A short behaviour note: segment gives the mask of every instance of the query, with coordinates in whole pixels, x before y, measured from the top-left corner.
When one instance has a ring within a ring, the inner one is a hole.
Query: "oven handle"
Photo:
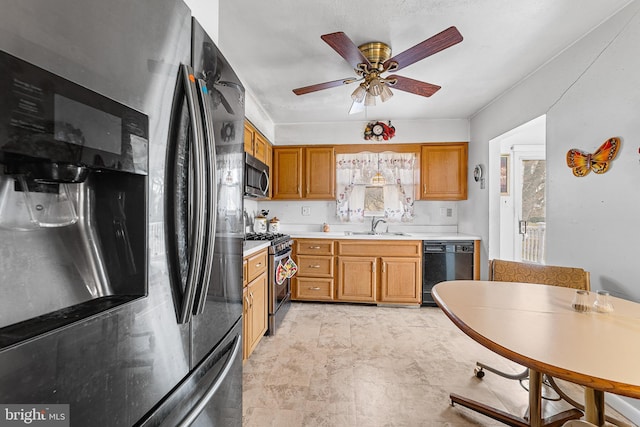
[[[277,268],[277,267],[276,263],[285,258],[291,257],[292,251],[290,248],[285,252],[283,252],[279,254],[274,255],[274,269]]]

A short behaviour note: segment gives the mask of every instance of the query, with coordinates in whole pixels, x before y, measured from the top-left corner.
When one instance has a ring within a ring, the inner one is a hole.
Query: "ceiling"
[[[274,124],[355,121],[375,119],[398,120],[469,118],[510,88],[631,1],[624,0],[538,0],[525,2],[509,0],[327,0],[309,1],[287,0],[220,0],[219,44],[244,84],[257,100]],[[298,96],[291,92],[294,88],[356,76],[351,66],[319,37],[324,34],[343,30],[356,45],[378,40],[390,45],[395,55],[451,26],[456,26],[464,38],[462,42],[399,71],[399,75],[439,85],[443,88],[428,98],[392,89],[394,96],[388,101],[354,115],[348,115],[355,83]]]

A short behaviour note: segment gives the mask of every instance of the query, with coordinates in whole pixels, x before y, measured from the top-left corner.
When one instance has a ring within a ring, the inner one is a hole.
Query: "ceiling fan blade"
[[[345,78],[343,79],[337,80],[308,86],[295,89],[292,91],[297,95],[301,95],[317,91],[339,86],[352,83],[358,80],[354,78]]]
[[[385,80],[396,80],[396,84],[390,84],[390,87],[396,89],[408,92],[422,96],[429,97],[439,90],[442,87],[424,82],[401,76],[395,75],[391,75],[387,77],[386,76]]]
[[[384,68],[387,69],[391,63],[395,62],[399,65],[393,71],[399,70],[454,45],[462,41],[464,39],[455,26],[452,26],[445,30],[391,58],[384,62]]]
[[[370,63],[368,59],[363,54],[353,42],[344,32],[336,32],[334,33],[326,34],[321,36],[322,39],[350,64],[353,68],[357,68],[358,64],[363,63],[369,65]]]

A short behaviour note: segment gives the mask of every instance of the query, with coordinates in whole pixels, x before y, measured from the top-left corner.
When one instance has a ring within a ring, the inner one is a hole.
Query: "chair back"
[[[496,281],[502,281],[534,283],[559,286],[578,289],[590,290],[590,273],[580,268],[543,265],[495,259],[489,261],[489,280]]]

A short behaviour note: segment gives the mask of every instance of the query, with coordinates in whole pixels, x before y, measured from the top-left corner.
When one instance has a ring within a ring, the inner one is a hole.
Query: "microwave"
[[[245,153],[244,180],[244,197],[261,198],[268,197],[269,187],[269,167],[264,163],[247,153]]]

